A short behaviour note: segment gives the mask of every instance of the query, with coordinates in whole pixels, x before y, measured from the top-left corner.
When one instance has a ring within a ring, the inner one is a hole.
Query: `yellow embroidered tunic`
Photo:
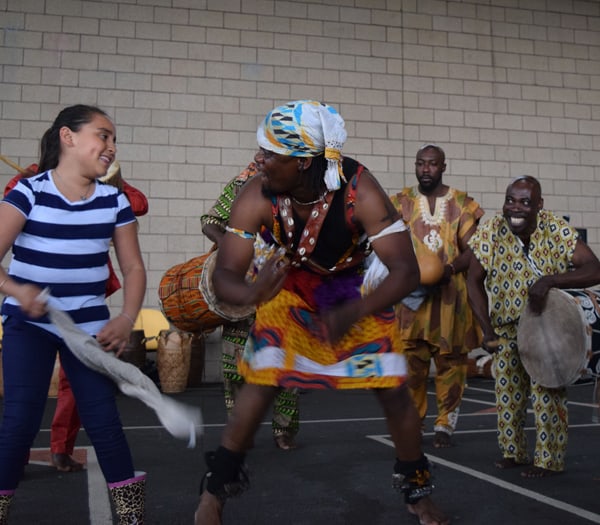
[[[410,226],[413,245],[418,258],[420,253],[427,251],[437,254],[444,265],[450,263],[460,255],[459,239],[463,238],[484,213],[478,203],[464,192],[450,187],[446,195],[437,198],[434,213],[431,214],[427,197],[420,193],[417,186],[405,189],[391,199],[405,221]],[[421,339],[439,347],[441,354],[456,354],[467,353],[480,344],[480,332],[467,300],[466,280],[464,274],[453,275],[448,285],[429,288],[429,295],[416,312],[401,304],[396,309],[403,340]]]

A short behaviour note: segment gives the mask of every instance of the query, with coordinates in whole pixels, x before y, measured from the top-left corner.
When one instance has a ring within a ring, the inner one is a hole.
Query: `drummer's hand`
[[[96,340],[101,344],[106,352],[114,351],[117,357],[124,351],[126,346],[129,341],[132,330],[131,321],[126,317],[122,315],[119,315],[110,320],[97,335]]]
[[[290,261],[281,254],[276,253],[267,260],[264,265],[258,273],[254,281],[251,286],[255,300],[255,304],[259,304],[268,301],[277,295],[282,288],[290,268]]]
[[[544,276],[534,283],[529,289],[528,293],[529,297],[528,306],[531,312],[535,315],[541,314],[545,306],[547,295],[552,286],[552,282],[549,276]]]
[[[356,301],[350,301],[327,312],[322,314],[321,317],[325,332],[324,337],[330,344],[334,344],[342,338],[358,321]]]
[[[21,310],[30,317],[34,318],[38,318],[47,313],[46,301],[42,299],[42,289],[35,285],[27,283],[29,284],[19,284],[18,291],[14,296],[19,302]]]

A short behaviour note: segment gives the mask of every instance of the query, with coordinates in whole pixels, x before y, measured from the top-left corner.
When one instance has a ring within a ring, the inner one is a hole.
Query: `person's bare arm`
[[[376,313],[389,306],[397,303],[417,287],[419,280],[419,273],[418,266],[409,232],[407,231],[383,236],[372,243],[373,250],[387,268],[389,273],[376,290],[364,299],[361,306],[362,316]],[[370,173],[365,171],[362,175],[357,190],[357,199],[355,207],[355,217],[362,225],[368,236],[372,237],[388,226],[401,219],[384,191],[376,180]]]
[[[418,286],[419,278],[419,271],[409,232],[405,231],[386,235],[372,242],[372,246],[376,254],[388,270],[388,274],[375,290],[359,300],[349,302],[323,316],[327,326],[329,337],[332,342],[341,338],[352,325],[363,317],[377,313],[398,302]],[[355,218],[361,224],[368,236],[374,236],[401,218],[391,202],[377,181],[370,173],[365,171],[361,176],[357,189],[357,198],[355,208]]]
[[[245,276],[254,256],[254,237],[244,238],[227,231],[220,242],[213,278],[214,289],[218,298],[227,303],[239,305],[258,304],[272,298],[281,289],[289,264],[280,257],[272,257],[259,272],[254,282],[246,283]],[[245,184],[233,204],[229,224],[231,228],[253,235],[260,231],[262,225],[272,227],[271,201],[262,194],[261,188],[262,182],[258,179],[252,179]]]
[[[494,352],[497,348],[497,341],[498,337],[495,333],[490,319],[488,298],[485,286],[486,272],[471,250],[468,248],[466,252],[469,257],[469,265],[467,275],[467,280],[468,298],[474,315],[479,323],[483,333],[483,340],[482,344],[483,348],[490,352]]]
[[[559,274],[547,275],[542,277],[531,286],[529,290],[529,306],[533,313],[540,313],[543,309],[548,292],[552,288],[583,288],[595,285],[600,283],[600,262],[596,256],[588,246],[580,238],[577,242],[573,255],[572,262],[574,269],[565,273]]]
[[[224,236],[225,232],[222,227],[216,224],[212,223],[208,223],[203,225],[202,232],[218,247]]]
[[[460,255],[452,262],[454,266],[455,273],[459,273],[466,272],[469,267],[471,254],[470,249],[468,245],[468,241],[475,232],[477,228],[478,223],[474,223],[464,235],[463,237],[459,237],[458,242],[458,246],[460,251]]]
[[[115,350],[118,354],[122,352],[129,339],[133,325],[142,305],[146,289],[146,273],[142,257],[137,234],[137,223],[133,222],[115,229],[113,241],[120,269],[123,276],[123,288],[124,296],[122,312],[107,323],[97,335],[98,342],[104,345],[107,350]]]

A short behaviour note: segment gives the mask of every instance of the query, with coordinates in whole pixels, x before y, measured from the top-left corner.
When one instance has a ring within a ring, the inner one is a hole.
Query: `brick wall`
[[[344,152],[365,162],[391,193],[414,181],[413,158],[419,144],[435,141],[445,148],[448,158],[447,183],[468,190],[491,214],[500,208],[506,184],[515,176],[527,173],[541,178],[547,207],[570,216],[573,225],[588,229],[588,243],[599,255],[600,251],[600,2],[579,0],[321,0],[134,0],[126,1],[30,0],[0,0],[0,152],[24,167],[38,158],[38,140],[62,106],[78,102],[97,104],[112,114],[117,126],[120,161],[125,178],[149,195],[150,214],[140,219],[140,238],[150,278],[146,306],[157,307],[157,283],[166,269],[210,248],[200,231],[199,216],[213,203],[224,183],[251,159],[255,146],[255,130],[260,118],[275,105],[292,99],[315,98],[336,106],[347,121],[349,139]],[[4,185],[15,172],[0,162],[0,184]]]

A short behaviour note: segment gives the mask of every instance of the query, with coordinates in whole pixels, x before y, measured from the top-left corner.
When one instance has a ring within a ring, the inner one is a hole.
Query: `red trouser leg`
[[[72,390],[62,367],[60,367],[57,403],[55,412],[51,426],[51,452],[55,454],[65,454],[72,455],[77,434],[81,424]]]

